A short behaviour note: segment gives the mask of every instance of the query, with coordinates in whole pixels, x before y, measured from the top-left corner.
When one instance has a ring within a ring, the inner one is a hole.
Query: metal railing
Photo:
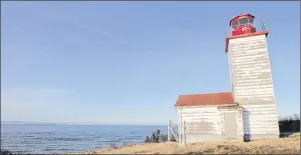
[[[170,119],[168,122],[168,141],[173,141],[174,140],[178,142],[178,136],[175,131],[173,127],[173,125]]]

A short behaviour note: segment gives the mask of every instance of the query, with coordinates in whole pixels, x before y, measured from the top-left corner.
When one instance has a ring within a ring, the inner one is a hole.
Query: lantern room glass
[[[233,29],[236,29],[238,26],[238,20],[236,20],[231,23],[233,24],[231,24]]]
[[[249,23],[249,19],[246,17],[242,18],[239,19],[239,24],[240,26],[244,26],[248,24]]]
[[[249,22],[251,26],[255,27],[255,23],[254,18],[249,18]]]
[[[255,27],[255,23],[254,18],[250,17],[242,17],[244,18],[237,19],[232,22],[231,27],[233,29],[235,29],[241,26],[245,26],[249,24],[254,27]]]

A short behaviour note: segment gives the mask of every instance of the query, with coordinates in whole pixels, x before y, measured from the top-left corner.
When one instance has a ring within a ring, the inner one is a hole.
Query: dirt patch
[[[111,148],[99,149],[88,151],[80,152],[80,154],[188,154],[192,155],[209,154],[300,154],[300,133],[291,135],[287,138],[271,139],[265,139],[255,140],[250,142],[228,141],[220,142],[212,143],[214,142],[208,143],[198,143],[188,144],[185,146],[180,146],[175,142],[153,143],[145,143],[134,145],[115,148]]]

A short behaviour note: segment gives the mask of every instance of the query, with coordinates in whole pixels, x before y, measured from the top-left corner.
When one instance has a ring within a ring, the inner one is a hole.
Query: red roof
[[[237,16],[230,20],[230,24],[229,24],[231,27],[231,23],[235,20],[242,17],[247,17],[245,16],[251,17],[255,19],[255,16],[254,16],[250,14],[241,14]]]
[[[184,95],[180,95],[175,106],[193,106],[210,105],[222,105],[231,104],[235,104],[235,102],[233,96],[231,92],[223,92],[225,93],[220,93],[204,94],[200,94]]]

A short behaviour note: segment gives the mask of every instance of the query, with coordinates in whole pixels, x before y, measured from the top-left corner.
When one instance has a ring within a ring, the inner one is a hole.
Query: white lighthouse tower
[[[226,47],[225,51],[228,55],[231,79],[232,91],[235,100],[243,109],[243,125],[244,137],[247,139],[270,138],[279,138],[279,130],[276,105],[275,102],[273,82],[267,46],[267,39],[268,31],[262,31],[256,32],[254,21],[255,17],[249,14],[242,14],[237,16],[230,21],[230,25],[232,29],[232,35],[226,37]]]

